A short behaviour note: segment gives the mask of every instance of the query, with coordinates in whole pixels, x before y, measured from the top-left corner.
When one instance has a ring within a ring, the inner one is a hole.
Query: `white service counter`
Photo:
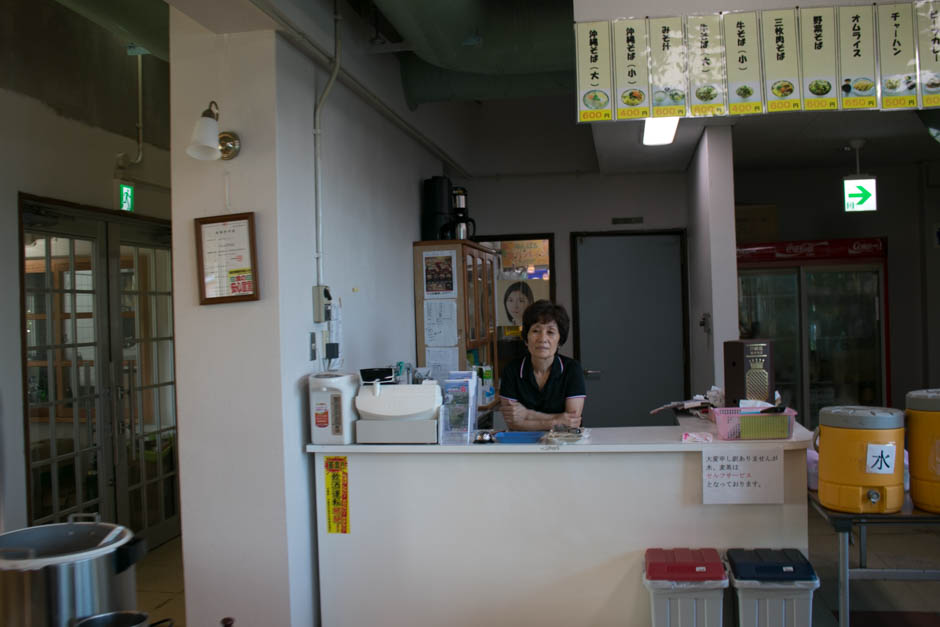
[[[589,442],[555,447],[495,444],[458,446],[412,445],[307,446],[315,456],[318,560],[322,623],[331,627],[375,625],[436,627],[442,625],[649,626],[649,594],[641,582],[646,547],[794,547],[808,554],[805,450],[812,434],[798,424],[791,439],[755,441],[682,444],[683,431],[715,431],[712,422],[681,417],[680,426],[593,429]],[[784,504],[769,505],[702,505],[701,451],[742,447],[784,451]],[[348,467],[349,534],[326,533],[324,457],[345,455]]]

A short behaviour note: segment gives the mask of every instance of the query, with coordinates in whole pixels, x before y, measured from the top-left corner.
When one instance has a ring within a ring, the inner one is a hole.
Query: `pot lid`
[[[911,391],[906,394],[906,408],[910,410],[940,412],[940,388],[928,389]]]
[[[93,559],[109,553],[130,541],[134,535],[129,528],[118,525],[99,522],[70,522],[35,526],[0,534],[0,570],[36,570],[49,566],[75,561]]]
[[[896,409],[879,407],[857,406],[834,406],[821,408],[819,415],[819,425],[829,427],[855,429],[873,429],[877,430],[896,429],[904,427],[904,412]]]

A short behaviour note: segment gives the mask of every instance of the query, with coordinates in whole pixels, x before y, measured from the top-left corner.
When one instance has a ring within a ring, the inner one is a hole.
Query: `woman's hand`
[[[501,412],[509,428],[517,428],[518,425],[525,421],[529,410],[517,401],[501,398],[500,400]]]

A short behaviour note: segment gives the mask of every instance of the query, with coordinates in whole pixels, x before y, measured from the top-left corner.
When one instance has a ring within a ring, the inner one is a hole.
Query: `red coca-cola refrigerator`
[[[737,249],[740,338],[766,338],[773,341],[775,384],[785,403],[799,412],[798,419],[809,429],[817,427],[819,409],[830,405],[865,405],[884,406],[889,398],[886,281],[886,241],[878,238],[786,242],[742,245]]]

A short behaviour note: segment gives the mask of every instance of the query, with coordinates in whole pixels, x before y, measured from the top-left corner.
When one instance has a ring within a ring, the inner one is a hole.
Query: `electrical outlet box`
[[[332,298],[329,287],[324,285],[319,285],[313,287],[313,314],[314,322],[319,323],[329,321],[331,317]]]
[[[339,357],[339,343],[326,343],[325,348],[326,359],[335,359]]]

